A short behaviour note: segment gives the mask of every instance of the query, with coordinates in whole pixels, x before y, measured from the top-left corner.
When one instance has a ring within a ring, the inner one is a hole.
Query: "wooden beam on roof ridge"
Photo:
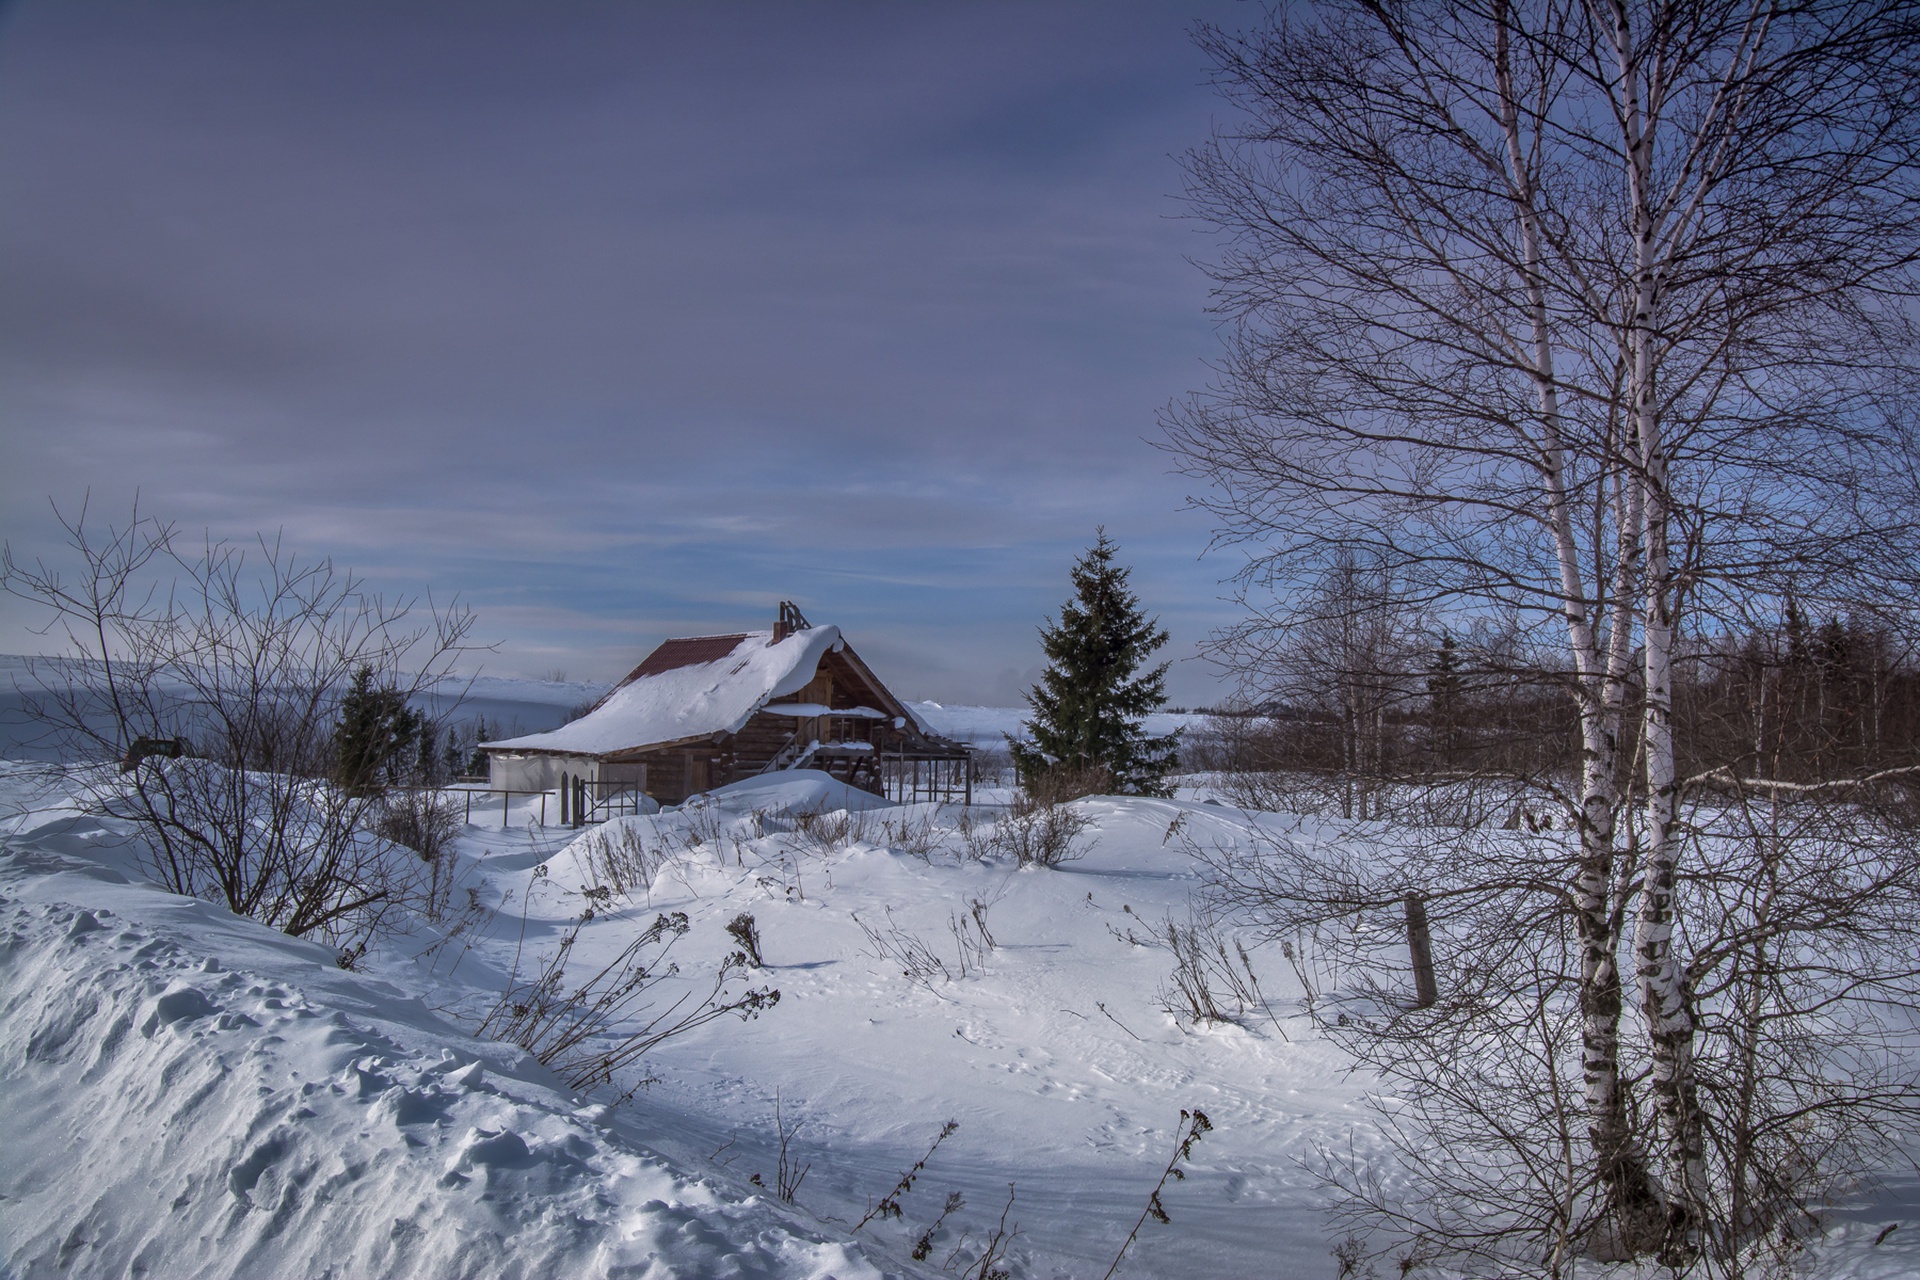
[[[903,702],[883,683],[846,640],[843,632],[840,655],[854,672],[868,687],[882,705],[891,709],[891,714],[906,718],[909,725],[914,723],[913,718]]]

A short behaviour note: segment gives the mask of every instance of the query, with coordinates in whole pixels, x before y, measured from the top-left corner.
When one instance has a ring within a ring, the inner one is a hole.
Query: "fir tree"
[[[341,700],[334,735],[335,770],[340,782],[353,792],[375,790],[404,773],[418,737],[427,726],[425,717],[411,710],[399,690],[374,686],[371,666],[362,665],[356,672],[351,686]]]
[[[485,776],[488,772],[487,754],[479,748],[479,744],[500,735],[495,732],[500,726],[489,726],[484,717],[479,715],[473,721],[447,727],[444,734],[444,746],[441,759],[441,771],[446,776],[455,778],[476,775]]]
[[[1450,634],[1443,634],[1427,684],[1431,708],[1431,733],[1434,750],[1442,766],[1450,766],[1458,745],[1462,696],[1462,685],[1456,644]]]
[[[1130,570],[1113,563],[1117,546],[1100,529],[1097,543],[1078,559],[1071,572],[1074,594],[1042,631],[1042,645],[1050,665],[1026,698],[1034,714],[1026,724],[1032,743],[1009,743],[1016,764],[1029,784],[1050,774],[1105,772],[1108,786],[1121,793],[1164,794],[1166,775],[1176,766],[1175,737],[1148,738],[1141,729],[1142,718],[1164,705],[1167,662],[1140,675],[1141,666],[1168,640],[1168,633],[1141,612],[1137,596],[1127,588]]]

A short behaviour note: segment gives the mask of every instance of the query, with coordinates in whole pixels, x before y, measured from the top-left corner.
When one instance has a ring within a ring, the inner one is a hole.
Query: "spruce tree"
[[[1168,633],[1143,614],[1137,596],[1128,588],[1129,569],[1113,563],[1117,547],[1100,529],[1096,544],[1080,557],[1070,573],[1075,593],[1041,631],[1048,667],[1026,698],[1034,714],[1026,723],[1031,743],[1009,743],[1015,762],[1030,787],[1047,776],[1107,774],[1105,784],[1118,793],[1166,794],[1165,776],[1176,766],[1175,736],[1150,738],[1142,731],[1141,720],[1164,704],[1167,662],[1141,674],[1144,662],[1168,640]]]
[[[1442,641],[1436,653],[1435,664],[1427,680],[1430,703],[1430,741],[1437,763],[1444,767],[1451,767],[1458,743],[1462,705],[1462,684],[1456,643],[1450,634],[1443,634]]]
[[[339,781],[356,795],[378,790],[385,783],[399,780],[414,746],[426,723],[426,717],[408,708],[405,694],[395,688],[375,686],[371,667],[363,664],[356,672],[351,686],[342,697],[334,732],[335,769]]]

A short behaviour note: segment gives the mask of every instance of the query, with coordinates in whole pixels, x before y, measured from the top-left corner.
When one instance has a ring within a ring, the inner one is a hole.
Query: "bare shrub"
[[[958,854],[962,861],[986,862],[994,860],[995,855],[991,847],[992,820],[981,817],[971,808],[962,811],[956,820],[955,831],[959,840]]]
[[[534,961],[531,973],[523,973],[518,952],[506,991],[480,1021],[479,1034],[516,1043],[561,1075],[570,1087],[581,1090],[614,1085],[651,1049],[666,1040],[728,1015],[750,1020],[779,1002],[780,991],[770,988],[729,989],[749,969],[746,955],[733,951],[721,961],[704,993],[694,986],[661,1008],[653,1004],[660,983],[678,977],[680,967],[668,958],[671,948],[690,928],[686,913],[662,914],[604,965],[578,984],[568,982],[567,969],[582,926],[597,914],[591,901],[581,916],[562,936],[556,949]],[[626,1083],[619,1095],[622,1101],[650,1080],[644,1077]]]
[[[1174,966],[1170,979],[1171,986],[1163,984],[1159,992],[1162,1008],[1177,1017],[1183,1015],[1193,1022],[1227,1022],[1232,1018],[1220,1008],[1213,991],[1213,955],[1207,939],[1201,938],[1201,926],[1194,921],[1184,928],[1170,917],[1162,925],[1162,935],[1174,960]]]
[[[1009,1227],[1008,1219],[1015,1201],[1014,1184],[1010,1183],[1008,1197],[997,1223],[976,1254],[968,1255],[969,1236],[963,1236],[943,1264],[943,1271],[952,1271],[957,1264],[965,1269],[959,1273],[969,1280],[1011,1280],[1012,1272],[1006,1263],[1014,1243],[1020,1234],[1018,1222]]]
[[[1017,796],[1007,813],[983,832],[976,826],[963,833],[970,855],[982,861],[1009,857],[1020,867],[1054,868],[1083,857],[1086,851],[1079,838],[1091,821],[1065,804]]]
[[[984,970],[987,955],[998,947],[988,925],[989,900],[974,898],[969,900],[967,911],[949,913],[949,929],[955,940],[960,972],[963,978]]]
[[[896,818],[883,818],[880,823],[879,839],[889,847],[905,853],[923,862],[930,862],[933,855],[941,849],[945,841],[947,829],[939,823],[937,813],[929,811],[916,820],[905,813]]]
[[[589,878],[595,883],[604,885],[627,899],[641,894],[650,901],[651,884],[668,859],[668,850],[662,845],[648,846],[643,832],[636,825],[615,821],[588,835],[581,845]]]
[[[141,831],[145,867],[158,883],[177,893],[209,899],[292,935],[318,935],[343,947],[349,961],[399,908],[429,891],[421,863],[366,832],[379,802],[379,788],[334,786],[336,729],[341,703],[359,676],[401,703],[438,683],[465,648],[473,616],[458,604],[415,611],[415,601],[382,599],[330,560],[304,561],[275,541],[189,543],[171,526],[137,514],[125,528],[89,526],[85,509],[64,525],[73,572],[0,556],[0,588],[45,610],[64,653],[28,663],[22,705],[73,762],[122,762],[119,775],[101,774],[82,802]]]
[[[883,929],[868,924],[856,915],[852,918],[869,940],[874,958],[891,962],[899,966],[904,976],[916,984],[931,988],[936,975],[942,982],[952,981],[952,975],[943,961],[923,940],[899,927],[892,917],[890,908],[886,908],[887,926]]]
[[[1114,785],[1113,772],[1104,765],[1096,764],[1077,766],[1055,764],[1044,769],[1033,770],[1022,778],[1025,798],[1030,807],[1052,807],[1089,796],[1113,793]]]
[[[1102,1280],[1111,1280],[1149,1216],[1164,1225],[1171,1221],[1160,1196],[1169,1180],[1183,1181],[1186,1173],[1179,1167],[1183,1161],[1190,1161],[1193,1149],[1213,1127],[1206,1114],[1195,1107],[1191,1112],[1184,1109],[1180,1112],[1180,1136],[1159,1181],[1150,1194],[1143,1212],[1125,1239]]]
[[[437,910],[430,918],[437,927],[436,934],[424,949],[414,955],[415,962],[425,962],[429,974],[438,974],[443,957],[450,957],[454,969],[479,939],[481,927],[489,923],[497,913],[497,908],[488,905],[482,893],[486,883],[470,865],[464,873],[457,871],[445,876],[439,894]]]
[[[1209,713],[1182,735],[1182,764],[1191,770],[1218,773],[1244,773],[1269,771],[1278,767],[1283,758],[1278,726],[1270,716],[1230,709]]]
[[[965,1201],[961,1192],[955,1191],[948,1193],[940,1214],[920,1233],[911,1249],[911,1256],[916,1261],[925,1261],[930,1257],[936,1238],[949,1218],[956,1212],[965,1207]]]
[[[775,1091],[775,1130],[778,1140],[774,1190],[781,1200],[787,1203],[795,1203],[798,1191],[811,1167],[811,1162],[802,1165],[791,1147],[792,1140],[805,1122],[798,1119],[791,1127],[785,1123],[780,1090]],[[764,1189],[766,1185],[762,1173],[756,1172],[747,1179],[751,1184]],[[732,1144],[730,1140],[719,1149],[724,1150]]]
[[[885,928],[877,927],[855,916],[854,920],[869,940],[871,956],[898,965],[909,980],[931,989],[935,977],[944,982],[951,981],[956,973],[963,979],[984,971],[987,956],[998,947],[988,922],[990,907],[999,900],[997,896],[986,898],[969,898],[966,911],[948,913],[948,927],[956,948],[956,965],[951,968],[927,941],[899,926],[887,907]]]
[[[1173,957],[1174,967],[1170,979],[1159,988],[1160,1006],[1168,1013],[1192,1022],[1234,1022],[1254,1009],[1265,1015],[1282,1037],[1287,1038],[1265,997],[1247,949],[1238,937],[1228,937],[1212,914],[1190,911],[1186,925],[1168,915],[1157,928],[1144,935],[1129,927],[1123,930],[1107,926],[1115,937],[1134,946],[1163,948]],[[1291,942],[1282,945],[1290,961],[1296,956]],[[1221,1002],[1230,997],[1235,1007],[1230,1015]]]
[[[1342,787],[1340,780],[1325,775],[1294,771],[1265,770],[1226,773],[1215,778],[1213,785],[1222,796],[1240,808],[1255,812],[1284,813],[1304,817],[1324,817],[1339,814]]]
[[[755,808],[750,812],[748,820],[751,824],[751,831],[753,839],[760,839],[772,834],[780,834],[789,831],[791,827],[777,815],[764,809]]]
[[[686,852],[695,853],[704,848],[711,849],[723,864],[729,845],[737,848],[739,842],[731,839],[731,825],[724,811],[702,799],[697,798],[682,808],[681,814],[685,821],[682,839]]]
[[[1003,743],[971,744],[971,762],[976,786],[1008,786],[1016,780],[1012,755]]]
[[[785,1125],[780,1093],[776,1089],[775,1108],[776,1130],[778,1137],[778,1149],[776,1169],[776,1193],[783,1202],[794,1203],[799,1189],[811,1167],[810,1162],[802,1166],[791,1150],[791,1141],[803,1123],[797,1120],[791,1128]]]
[[[418,854],[429,873],[423,913],[436,922],[444,916],[452,886],[453,845],[465,823],[460,811],[433,791],[411,789],[387,793],[380,801],[373,826],[377,835]]]
[[[1296,769],[1216,773],[1208,782],[1219,797],[1243,810],[1325,819],[1348,819],[1356,814],[1360,782],[1365,782],[1369,818],[1416,826],[1469,828],[1509,823],[1543,829],[1557,819],[1571,822],[1562,778],[1508,772],[1411,774],[1402,778],[1359,780],[1339,770]]]
[[[988,913],[993,903],[998,901],[997,895],[993,900],[969,899],[969,916],[978,934],[985,943],[988,949],[997,949],[997,942],[992,935],[988,923]]]
[[[460,810],[433,790],[407,789],[389,792],[381,799],[372,827],[377,834],[417,853],[429,864],[436,864],[450,851],[464,824]]]
[[[793,834],[803,849],[818,854],[828,854],[858,843],[868,842],[876,824],[867,810],[857,812],[843,809],[827,813],[804,813],[793,817]]]

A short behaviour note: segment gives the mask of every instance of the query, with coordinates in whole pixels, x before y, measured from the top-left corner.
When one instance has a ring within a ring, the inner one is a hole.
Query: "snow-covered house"
[[[665,640],[585,715],[549,732],[484,743],[493,788],[528,791],[556,789],[564,777],[581,778],[597,788],[632,787],[670,805],[719,785],[780,768],[820,768],[854,785],[881,794],[888,763],[965,766],[967,748],[936,734],[879,680],[832,625],[811,626],[791,604],[783,604],[774,630]]]

